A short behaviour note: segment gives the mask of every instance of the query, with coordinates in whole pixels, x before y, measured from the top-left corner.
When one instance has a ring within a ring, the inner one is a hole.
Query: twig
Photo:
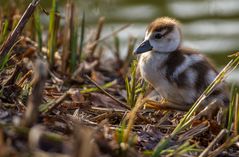
[[[155,108],[159,110],[161,109],[166,110],[173,110],[184,111],[188,111],[190,108],[190,106],[184,106],[176,104],[173,101],[173,103],[169,101],[158,102],[153,100],[146,100],[146,102],[145,102],[149,108],[150,107]]]
[[[22,31],[25,26],[25,25],[28,21],[32,15],[36,7],[40,0],[33,0],[32,3],[30,3],[28,7],[22,16],[17,25],[13,31],[8,37],[6,41],[4,43],[0,49],[0,63],[2,63],[5,57],[9,52],[17,40]]]
[[[239,52],[236,52],[230,55],[227,56],[229,57],[235,57],[239,56]]]
[[[129,40],[128,43],[127,55],[125,59],[121,69],[121,73],[122,73],[124,78],[126,77],[129,65],[133,57],[133,51],[135,46],[136,40],[136,38],[131,36],[130,36],[128,40]],[[137,69],[136,71],[136,76],[137,74]]]
[[[81,64],[82,55],[83,51],[82,53],[83,49],[83,47],[85,32],[85,13],[83,10],[83,13],[81,23],[81,33],[80,38],[79,53],[79,60]]]
[[[208,121],[204,121],[204,122],[192,128],[182,135],[181,134],[178,140],[178,142],[182,141],[187,140],[207,130],[208,130],[209,126],[210,126]]]
[[[92,45],[95,44],[96,44],[108,39],[109,38],[115,35],[125,29],[129,27],[130,25],[131,27],[131,24],[127,24],[125,25],[124,25],[121,27],[117,29],[111,33],[93,42]]]
[[[65,13],[66,11],[66,16],[65,20],[66,22],[64,26],[64,31],[63,44],[63,48],[61,60],[62,60],[61,68],[62,72],[66,72],[66,68],[68,64],[68,62],[67,62],[69,58],[70,54],[69,48],[70,32],[70,18],[72,17],[71,15],[72,1],[70,1],[68,0],[66,6]]]
[[[91,82],[105,94],[109,97],[115,101],[121,106],[129,110],[130,110],[130,107],[128,106],[124,103],[117,99],[109,93],[99,85],[87,75],[85,77]]]
[[[137,115],[139,109],[144,105],[145,101],[145,100],[142,99],[143,95],[141,94],[140,94],[137,100],[136,104],[130,113],[129,118],[128,124],[126,129],[125,130],[123,137],[123,142],[128,142],[129,138],[129,135],[131,131],[134,124],[136,115]]]
[[[101,85],[99,85],[87,75],[86,74],[86,78],[91,82],[105,94],[113,100],[117,102],[120,106],[125,108],[129,110],[131,110],[131,108],[124,103],[117,99],[109,93],[106,91],[101,87],[99,86]],[[150,124],[151,122],[151,121],[147,119],[137,112],[137,114],[136,112],[137,117],[146,122]]]
[[[32,74],[32,70],[30,70],[18,81],[17,85],[19,86],[23,86],[22,85],[26,79],[30,77]]]
[[[105,22],[105,18],[103,17],[101,17],[98,22],[98,25],[95,38],[93,43],[90,48],[89,54],[91,55],[89,56],[93,56],[95,50],[97,46],[98,42],[95,42],[99,40],[102,30],[104,22]]]
[[[91,108],[92,110],[96,110],[96,112],[100,111],[103,112],[101,111],[106,112],[118,112],[122,113],[127,112],[127,110],[119,109],[112,108],[108,108],[96,107],[92,106]]]
[[[32,126],[37,120],[39,113],[39,106],[41,103],[43,95],[43,93],[42,95],[44,87],[47,77],[47,69],[46,65],[42,62],[38,60],[37,60],[34,77],[33,81],[32,94],[29,99],[28,103],[27,108],[23,122],[23,126]]]
[[[234,121],[234,135],[237,136],[238,134],[238,133],[239,129],[238,131],[239,125],[238,127],[239,123],[238,125],[239,119],[239,93],[237,93],[235,97],[235,106]]]
[[[216,137],[208,146],[200,155],[199,157],[206,157],[211,149],[214,148],[212,147],[216,145],[215,144],[221,140],[221,139],[229,132],[225,129],[221,130],[220,132]]]
[[[214,151],[207,156],[210,157],[215,157],[221,153],[223,151],[228,148],[232,145],[239,140],[239,135],[237,136],[228,138],[228,140]]]
[[[5,86],[11,85],[14,84],[18,76],[21,71],[22,65],[21,67],[21,62],[17,64],[14,71],[10,77],[6,82],[4,85]]]
[[[42,110],[44,111],[41,111],[44,116],[45,114],[50,112],[55,108],[61,104],[69,95],[70,94],[68,90],[67,92],[66,92],[56,100],[49,104],[48,103],[46,109]]]

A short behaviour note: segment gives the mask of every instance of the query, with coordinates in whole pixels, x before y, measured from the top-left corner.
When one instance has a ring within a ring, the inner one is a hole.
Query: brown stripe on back
[[[196,90],[200,93],[204,91],[207,87],[209,84],[208,80],[207,80],[208,75],[208,71],[213,70],[213,69],[210,65],[206,60],[204,60],[199,62],[198,62],[192,65],[191,68],[193,68],[197,73],[198,74],[197,77],[195,84],[195,86]]]
[[[223,92],[219,89],[214,89],[212,93],[211,92],[210,96],[217,96],[221,94]]]
[[[177,50],[178,51],[171,52],[168,57],[167,60],[166,60],[164,65],[166,66],[166,77],[169,81],[173,81],[173,74],[178,66],[179,66],[184,62],[185,58],[181,53],[181,52]]]
[[[200,54],[199,52],[193,49],[182,47],[184,48],[181,48],[177,51],[179,51],[183,54],[187,55]],[[208,58],[206,57],[204,57],[205,62],[207,63],[211,70],[212,69],[214,71],[216,72],[214,73],[218,73],[215,67],[214,66],[213,62]]]
[[[184,88],[188,87],[189,83],[188,85],[188,78],[186,72],[187,74],[187,70],[183,71],[185,72],[180,73],[178,77],[174,80],[176,83],[178,87]]]

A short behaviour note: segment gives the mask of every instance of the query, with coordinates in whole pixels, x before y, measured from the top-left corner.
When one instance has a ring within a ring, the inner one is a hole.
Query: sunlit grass
[[[170,137],[166,137],[161,140],[156,147],[152,156],[153,157],[157,157],[161,154],[163,150],[169,146],[169,141],[179,133],[189,126],[190,126],[195,117],[193,114],[194,114],[199,107],[201,102],[208,96],[209,96],[212,91],[215,87],[217,85],[223,81],[238,65],[239,63],[239,56],[238,56],[234,58],[224,67],[224,68],[218,75],[214,80],[206,89],[193,105],[191,108],[180,121],[180,122],[169,136]]]
[[[126,87],[127,97],[127,103],[132,109],[135,105],[137,100],[137,95],[138,97],[139,93],[143,91],[142,87],[140,83],[136,78],[137,61],[135,60],[134,60],[131,65],[130,72],[130,81],[127,76],[125,80]]]
[[[230,101],[231,100],[229,105],[228,116],[227,129],[230,130],[232,129],[233,122],[235,110],[234,111],[235,103],[236,90],[237,91],[236,87],[234,87],[234,84],[231,88],[231,97]]]

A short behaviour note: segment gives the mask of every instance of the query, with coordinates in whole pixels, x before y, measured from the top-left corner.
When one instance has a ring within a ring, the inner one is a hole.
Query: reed
[[[80,26],[81,30],[80,38],[79,53],[79,62],[83,61],[82,60],[82,56],[84,43],[85,33],[85,11],[83,11],[81,21],[81,28]]]
[[[48,57],[50,65],[53,66],[54,62],[54,57],[56,49],[57,39],[57,17],[56,13],[57,9],[57,0],[52,0],[52,4],[50,12],[50,16],[48,32],[48,39],[49,37],[48,44]]]
[[[42,37],[42,25],[40,19],[40,13],[39,8],[37,8],[34,14],[34,24],[37,37],[38,47],[38,52],[41,52],[42,50],[42,42],[43,44]]]

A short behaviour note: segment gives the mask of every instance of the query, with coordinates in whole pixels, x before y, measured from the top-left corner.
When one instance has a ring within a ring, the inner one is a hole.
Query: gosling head
[[[145,52],[152,51],[164,53],[168,53],[172,52],[176,50],[180,47],[181,41],[181,31],[179,25],[179,24],[176,20],[166,17],[161,17],[163,18],[158,18],[151,23],[148,27],[145,34],[145,38],[143,42],[140,45],[134,52],[136,54],[140,54]]]

